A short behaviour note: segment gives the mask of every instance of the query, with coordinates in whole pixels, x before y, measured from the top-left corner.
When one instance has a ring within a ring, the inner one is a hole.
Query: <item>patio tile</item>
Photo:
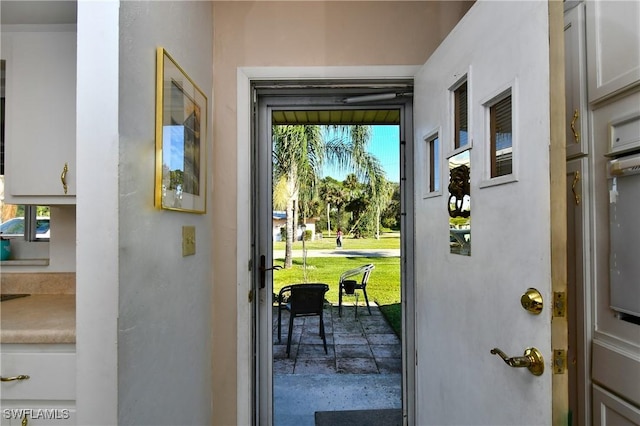
[[[371,358],[373,355],[368,345],[346,344],[339,344],[335,346],[336,358]]]
[[[298,358],[295,364],[294,371],[295,374],[333,374],[337,373],[335,362],[334,358],[328,359],[304,359]]]
[[[396,345],[370,345],[372,351],[376,359],[381,358],[400,358],[402,354],[401,353],[401,347]]]
[[[377,345],[398,345],[401,343],[398,337],[394,334],[367,334],[367,339],[370,344]]]
[[[382,324],[378,323],[373,323],[363,324],[363,330],[368,334],[374,334],[389,333],[391,329],[390,328],[386,323]]]
[[[294,374],[294,367],[296,362],[295,358],[291,358],[287,359],[285,354],[285,359],[274,359],[273,366],[273,374]]]
[[[364,335],[360,333],[355,334],[349,333],[334,333],[334,341],[336,345],[346,344],[350,344],[367,345],[368,341]]]
[[[336,358],[336,368],[338,373],[347,374],[375,374],[379,373],[376,363],[374,362],[372,358]]]
[[[282,330],[282,336],[281,340],[278,339],[277,332],[273,334],[274,338],[273,337],[273,342],[274,346],[281,345],[287,345],[288,331],[286,330]],[[297,345],[301,341],[302,331],[294,329],[292,333],[292,337],[291,339],[292,345]]]
[[[324,354],[324,349],[319,332],[319,316],[295,318],[294,323],[290,358],[286,357],[286,349],[289,313],[283,311],[282,324],[282,342],[277,341],[277,307],[274,311],[273,331],[274,337],[273,346],[274,374],[333,374],[337,373],[358,374],[377,374],[400,373],[402,368],[401,355],[401,343],[384,318],[376,305],[372,303],[372,316],[367,311],[362,297],[361,304],[358,308],[358,318],[354,317],[354,307],[347,304],[343,308],[343,316],[338,316],[338,306],[325,306],[324,320],[328,354]]]
[[[385,374],[402,373],[402,363],[401,358],[376,358],[376,362],[378,369],[381,374]]]
[[[327,345],[327,354],[325,354],[324,347],[322,343],[320,344],[310,344],[300,345],[298,348],[297,359],[314,358],[335,358],[335,350],[332,346]]]
[[[333,324],[333,329],[334,333],[337,332],[349,332],[353,333],[362,331],[362,324],[352,318],[346,320],[344,318],[340,319],[334,319]]]

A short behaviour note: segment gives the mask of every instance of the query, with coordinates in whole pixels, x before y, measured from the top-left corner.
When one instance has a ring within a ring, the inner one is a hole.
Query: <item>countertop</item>
[[[33,294],[28,296],[0,302],[0,343],[75,343],[75,313],[76,309],[75,294]]]

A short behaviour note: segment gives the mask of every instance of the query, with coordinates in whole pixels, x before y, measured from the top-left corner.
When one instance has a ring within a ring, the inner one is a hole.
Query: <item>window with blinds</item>
[[[465,81],[454,90],[454,149],[466,146],[469,142],[468,137],[468,93],[467,82]]]
[[[511,92],[510,90],[499,98],[496,102],[489,106],[489,115],[491,166],[491,178],[512,174],[513,170],[513,143],[512,139],[513,135],[512,128],[512,101]]]

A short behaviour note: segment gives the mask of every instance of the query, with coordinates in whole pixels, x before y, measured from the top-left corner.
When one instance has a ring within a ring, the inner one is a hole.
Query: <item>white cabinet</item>
[[[5,123],[5,202],[15,204],[75,204],[76,184],[76,162],[75,158],[76,128],[76,26],[72,24],[59,25],[2,25],[2,57],[6,62],[5,94],[6,98]]]
[[[587,42],[588,76],[588,90],[590,102],[596,102],[636,85],[640,82],[640,33],[637,26],[640,21],[640,1],[613,1],[595,0],[586,2]]]
[[[604,389],[598,386],[594,385],[593,390],[593,410],[594,426],[640,426],[640,410],[622,399],[608,392]]]
[[[566,101],[566,153],[568,159],[587,153],[588,142],[586,78],[585,35],[585,3],[580,3],[571,9],[565,12],[565,79]]]
[[[3,378],[28,375],[29,379],[24,380],[4,381],[0,384],[1,388],[0,413],[2,424],[19,425],[26,415],[29,425],[75,425],[76,376],[75,372],[76,358],[74,344],[2,344],[0,348],[0,373]]]

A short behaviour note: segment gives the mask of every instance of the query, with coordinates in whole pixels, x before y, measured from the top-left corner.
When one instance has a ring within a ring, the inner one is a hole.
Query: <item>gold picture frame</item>
[[[156,112],[155,207],[162,209],[204,214],[206,210],[206,156],[207,134],[207,97],[164,48],[160,47],[157,51],[156,88]]]

